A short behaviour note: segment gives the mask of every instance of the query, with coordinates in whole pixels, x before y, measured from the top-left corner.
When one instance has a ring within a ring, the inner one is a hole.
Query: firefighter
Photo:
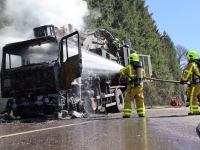
[[[189,103],[190,107],[190,113],[187,114],[190,115],[195,115],[199,114],[198,104],[196,99],[199,94],[200,96],[200,71],[197,64],[198,57],[198,53],[194,50],[189,50],[186,55],[188,60],[188,63],[185,70],[183,75],[181,79],[180,80],[180,84],[184,85],[183,84],[188,81],[190,82],[190,99]]]
[[[120,76],[122,77],[126,76],[127,78],[127,82],[125,96],[125,104],[124,109],[123,118],[129,118],[131,115],[132,109],[132,107],[131,103],[134,98],[136,102],[136,107],[137,113],[139,117],[144,117],[145,115],[145,109],[143,91],[143,81],[142,83],[143,77],[146,77],[144,69],[142,69],[142,64],[139,60],[139,58],[138,54],[134,53],[133,53],[128,57],[129,61],[129,65],[126,66],[120,70]]]

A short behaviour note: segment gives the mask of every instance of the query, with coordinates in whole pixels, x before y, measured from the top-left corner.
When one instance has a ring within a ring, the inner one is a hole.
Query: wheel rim
[[[122,112],[124,108],[124,99],[122,91],[119,89],[117,89],[115,94],[116,104],[119,111],[120,112]]]

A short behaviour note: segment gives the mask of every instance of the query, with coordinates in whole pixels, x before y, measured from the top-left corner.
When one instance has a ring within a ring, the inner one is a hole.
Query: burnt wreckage
[[[125,89],[123,85],[120,85],[118,73],[114,73],[108,70],[104,70],[103,73],[98,73],[99,69],[95,68],[84,68],[84,62],[82,56],[84,51],[87,53],[95,53],[109,60],[119,64],[126,65],[127,63],[127,57],[130,52],[130,48],[126,46],[120,47],[119,41],[112,36],[106,29],[98,29],[93,32],[87,33],[79,32],[77,31],[73,32],[73,28],[70,24],[59,28],[55,27],[52,25],[41,26],[33,29],[35,37],[34,39],[8,44],[3,47],[1,75],[1,96],[8,99],[5,109],[2,113],[13,114],[14,117],[20,116],[20,118],[38,116],[53,116],[57,118],[61,118],[70,115],[78,117],[82,117],[86,113],[97,113],[104,107],[109,112],[122,112],[124,108],[124,102],[123,93]]]

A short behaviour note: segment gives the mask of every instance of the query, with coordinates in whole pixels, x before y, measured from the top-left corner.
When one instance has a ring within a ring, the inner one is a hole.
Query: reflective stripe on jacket
[[[188,63],[188,64],[184,72],[182,79],[185,81],[186,81],[190,80],[191,84],[193,81],[193,76],[195,80],[196,79],[200,77],[200,73],[196,63],[195,62],[192,62]]]

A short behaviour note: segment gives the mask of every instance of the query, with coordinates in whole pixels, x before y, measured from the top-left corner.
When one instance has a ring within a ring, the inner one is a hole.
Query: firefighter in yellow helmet
[[[127,86],[125,94],[125,104],[123,116],[125,118],[129,118],[131,115],[132,110],[132,106],[131,103],[134,98],[136,102],[137,113],[139,117],[144,117],[145,115],[145,109],[143,91],[143,77],[147,76],[145,74],[144,68],[143,70],[142,65],[143,64],[139,61],[139,57],[136,53],[132,53],[129,57],[129,65],[126,66],[120,70],[120,77],[127,76]]]
[[[194,50],[189,50],[186,55],[188,59],[188,63],[185,70],[183,75],[180,81],[180,84],[183,84],[188,81],[190,82],[190,99],[189,103],[190,107],[190,113],[187,114],[190,115],[195,115],[199,114],[198,104],[196,99],[199,94],[200,96],[200,72],[199,68],[197,64],[198,58],[198,53]]]

